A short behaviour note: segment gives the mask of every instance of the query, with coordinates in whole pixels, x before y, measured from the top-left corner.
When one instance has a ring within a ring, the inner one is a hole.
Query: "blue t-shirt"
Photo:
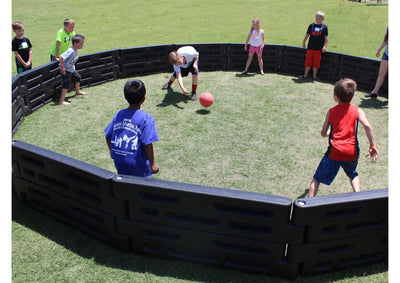
[[[148,145],[159,140],[154,119],[151,115],[141,110],[122,109],[116,114],[110,124],[105,129],[105,136],[107,140],[111,140],[111,155],[114,161],[118,174],[129,175],[144,177],[149,177],[153,175],[150,164],[144,146]]]

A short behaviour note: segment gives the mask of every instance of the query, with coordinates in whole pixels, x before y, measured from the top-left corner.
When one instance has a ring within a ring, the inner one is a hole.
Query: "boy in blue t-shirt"
[[[145,177],[150,177],[158,172],[159,168],[155,161],[153,147],[152,143],[159,140],[154,119],[151,115],[139,109],[146,99],[146,91],[144,83],[139,80],[135,79],[127,81],[124,87],[124,95],[129,104],[128,108],[118,111],[111,122],[105,129],[105,138],[115,164],[118,174]]]

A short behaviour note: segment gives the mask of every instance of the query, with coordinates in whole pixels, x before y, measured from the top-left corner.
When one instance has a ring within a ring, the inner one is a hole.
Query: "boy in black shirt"
[[[304,75],[300,75],[300,79],[306,79],[312,66],[313,68],[313,80],[319,80],[317,73],[321,66],[321,56],[322,52],[326,52],[328,41],[328,26],[322,23],[325,17],[325,13],[321,11],[318,11],[315,16],[315,23],[310,24],[308,28],[305,36],[303,42],[303,48],[305,48],[305,44],[308,38],[307,54],[306,54]]]
[[[12,23],[13,30],[16,35],[12,41],[12,51],[14,52],[16,61],[17,73],[19,74],[23,72],[32,68],[32,45],[30,41],[27,37],[24,37],[24,25],[20,22],[16,21]]]

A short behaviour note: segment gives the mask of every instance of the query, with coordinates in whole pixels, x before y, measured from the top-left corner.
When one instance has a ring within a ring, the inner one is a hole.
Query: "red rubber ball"
[[[199,100],[201,105],[205,107],[208,107],[212,105],[214,101],[214,98],[212,94],[207,92],[203,92],[200,96]]]

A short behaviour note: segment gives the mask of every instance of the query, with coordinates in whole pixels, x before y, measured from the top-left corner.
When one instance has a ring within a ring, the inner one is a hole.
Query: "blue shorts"
[[[388,55],[386,55],[385,52],[382,56],[382,60],[384,60],[388,61]]]
[[[321,161],[313,177],[317,181],[326,185],[330,185],[336,176],[341,166],[348,177],[352,180],[357,176],[358,176],[358,172],[356,170],[358,164],[358,160],[354,161],[337,161],[333,160],[326,156],[324,156]]]

